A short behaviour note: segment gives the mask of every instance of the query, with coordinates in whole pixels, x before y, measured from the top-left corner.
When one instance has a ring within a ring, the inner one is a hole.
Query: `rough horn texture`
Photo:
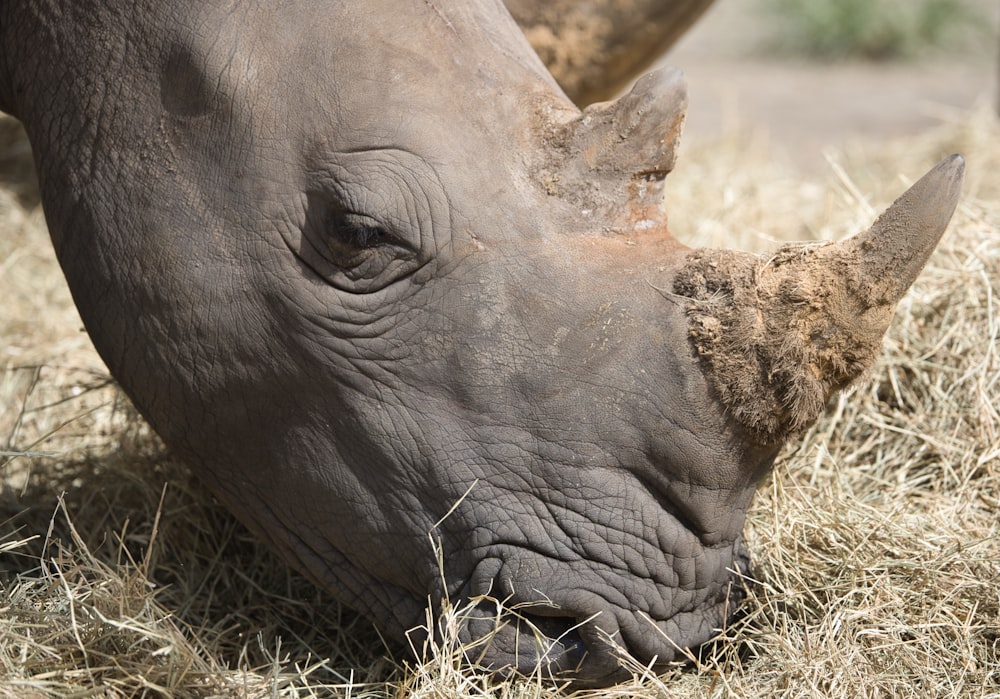
[[[608,99],[625,89],[634,76],[647,68],[682,36],[712,4],[713,0],[553,0],[544,3],[534,0],[506,0],[507,6],[537,52],[571,99],[581,106]]]
[[[964,179],[965,163],[961,155],[955,154],[945,159],[920,179],[902,195],[879,217],[868,231],[834,247],[833,257],[857,257],[863,269],[858,276],[867,283],[850,288],[850,293],[855,296],[867,307],[897,304],[907,291],[923,268],[947,227],[957,205]]]
[[[558,127],[549,139],[549,145],[559,156],[550,168],[537,174],[551,192],[573,202],[596,217],[615,221],[618,230],[633,230],[636,224],[665,226],[665,213],[662,206],[664,180],[675,164],[688,104],[686,87],[681,70],[661,69],[642,77],[621,100],[589,106],[576,118]]]
[[[896,305],[917,276],[945,230],[956,207],[964,175],[964,160],[956,154],[942,161],[894,202],[867,231],[840,243],[818,246],[786,246],[767,258],[726,251],[695,251],[674,285],[675,292],[694,301],[690,308],[691,336],[718,393],[736,419],[762,442],[781,442],[815,422],[832,393],[843,389],[873,365]]]

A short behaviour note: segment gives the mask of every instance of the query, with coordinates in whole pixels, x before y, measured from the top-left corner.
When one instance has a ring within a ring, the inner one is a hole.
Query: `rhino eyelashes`
[[[365,248],[376,247],[385,244],[388,235],[382,228],[369,226],[364,226],[360,227],[349,227],[348,234],[351,243],[360,248]]]
[[[400,244],[381,225],[369,218],[361,215],[338,212],[333,214],[332,219],[328,227],[328,234],[331,238],[332,246],[351,248],[355,250],[365,250],[379,247],[389,244]]]

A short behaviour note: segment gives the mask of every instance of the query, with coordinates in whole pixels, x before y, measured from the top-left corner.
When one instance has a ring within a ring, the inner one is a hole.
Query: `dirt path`
[[[784,157],[808,173],[826,169],[823,150],[830,146],[842,146],[859,141],[876,141],[913,135],[984,103],[997,104],[997,44],[985,33],[975,50],[905,63],[851,63],[828,65],[823,63],[767,58],[760,48],[768,29],[757,0],[717,0],[716,4],[664,60],[685,70],[691,98],[685,137],[694,140],[710,139],[739,128],[768,138],[777,157]],[[991,0],[975,0],[979,13],[994,20],[994,38],[999,5]]]

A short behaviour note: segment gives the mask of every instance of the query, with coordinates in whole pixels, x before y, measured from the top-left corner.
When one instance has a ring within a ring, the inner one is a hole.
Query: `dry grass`
[[[962,150],[970,161],[966,193],[943,245],[900,307],[877,368],[782,459],[756,499],[747,527],[757,578],[741,619],[690,663],[656,678],[636,667],[636,680],[599,696],[642,697],[1000,697],[1000,300],[1000,125],[985,111],[955,121],[919,140],[842,155],[828,185],[801,183],[770,162],[765,144],[736,139],[686,150],[669,192],[675,225],[692,242],[766,248],[777,238],[837,238],[860,228],[905,185],[896,173],[915,179],[943,154]],[[0,697],[103,696],[274,697],[538,697],[556,692],[539,681],[496,683],[466,668],[452,636],[418,648],[422,664],[387,651],[371,627],[290,572],[201,490],[186,469],[171,461],[106,377],[79,326],[23,175],[23,147],[4,124],[0,146],[0,294],[0,449],[5,452],[0,480]],[[427,623],[454,628],[454,617]]]

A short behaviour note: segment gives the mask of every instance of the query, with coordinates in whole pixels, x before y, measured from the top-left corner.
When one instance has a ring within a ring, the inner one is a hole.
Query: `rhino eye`
[[[308,173],[310,182],[305,192],[305,216],[298,236],[289,228],[284,237],[294,255],[336,289],[356,294],[378,291],[412,276],[433,260],[436,254],[435,236],[447,231],[448,217],[447,201],[435,172],[423,160],[403,151],[389,149],[346,153],[325,154]]]
[[[394,238],[387,232],[385,228],[372,218],[362,215],[340,212],[335,212],[331,218],[328,233],[331,239],[331,248],[346,248],[356,250],[362,250],[374,248],[394,242]]]
[[[373,216],[327,206],[325,213],[316,219],[316,224],[307,227],[307,245],[299,251],[300,256],[325,278],[339,288],[353,292],[362,292],[376,290],[410,274],[426,260],[421,259],[418,234],[415,243],[410,242],[405,229],[398,231]],[[310,254],[310,250],[318,252],[318,258]]]
[[[363,264],[367,267],[378,266],[373,264],[382,258],[384,262],[393,257],[406,257],[412,252],[409,247],[373,218],[364,215],[336,212],[330,218],[326,226],[325,241],[331,262],[345,270],[354,269]]]
[[[351,239],[351,243],[361,248],[367,248],[376,247],[383,244],[386,240],[388,234],[380,227],[367,226],[351,228],[348,233]]]

